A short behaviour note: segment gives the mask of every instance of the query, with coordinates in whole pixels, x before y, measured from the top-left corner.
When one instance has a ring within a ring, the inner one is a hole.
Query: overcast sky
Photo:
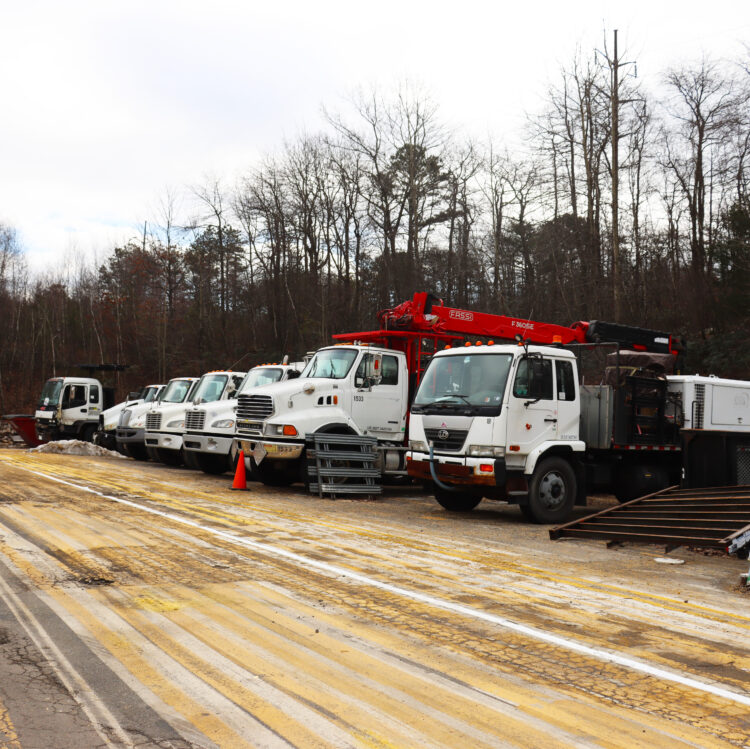
[[[570,61],[578,44],[584,50],[601,47],[604,30],[620,29],[620,44],[638,64],[638,77],[653,90],[666,67],[707,57],[737,60],[750,42],[750,4],[749,0],[593,2],[508,2],[380,0],[376,3],[326,0],[162,1],[66,0],[3,2],[0,29],[0,220],[16,228],[32,269],[57,268],[75,251],[101,259],[118,243],[137,235],[145,220],[156,219],[156,206],[166,187],[181,190],[214,174],[231,183],[261,157],[301,131],[314,132],[322,127],[321,106],[337,111],[355,88],[390,90],[405,80],[420,85],[438,105],[440,116],[454,129],[481,140],[490,134],[499,144],[517,142],[526,114],[541,109],[543,96],[560,65]]]

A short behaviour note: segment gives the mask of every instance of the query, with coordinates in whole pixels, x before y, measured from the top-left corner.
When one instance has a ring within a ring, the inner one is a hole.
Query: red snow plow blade
[[[16,432],[29,447],[35,447],[45,443],[48,440],[41,440],[37,437],[36,430],[35,420],[33,415],[16,414],[5,415],[0,418],[6,420],[12,425]]]

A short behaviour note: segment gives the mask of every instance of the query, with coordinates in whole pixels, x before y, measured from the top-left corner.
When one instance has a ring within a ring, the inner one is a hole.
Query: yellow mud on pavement
[[[543,528],[522,525],[513,512],[480,511],[457,519],[411,489],[379,502],[329,501],[305,495],[301,489],[230,492],[228,479],[150,464],[0,450],[0,575],[19,629],[51,664],[98,736],[113,745],[149,742],[158,746],[477,746],[644,746],[750,746],[750,599],[714,579],[736,577],[737,561],[695,557],[677,573],[654,568],[650,552],[637,548],[614,552],[577,542],[550,543]],[[0,737],[10,746],[29,746],[33,731],[6,709],[0,684]]]

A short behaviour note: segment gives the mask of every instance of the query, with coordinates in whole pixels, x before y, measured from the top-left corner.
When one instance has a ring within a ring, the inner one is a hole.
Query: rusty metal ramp
[[[662,543],[673,546],[688,545],[723,549],[730,553],[745,552],[750,548],[750,486],[738,486],[683,489],[673,487],[624,503],[550,530],[550,539],[569,538],[589,538],[650,543]]]

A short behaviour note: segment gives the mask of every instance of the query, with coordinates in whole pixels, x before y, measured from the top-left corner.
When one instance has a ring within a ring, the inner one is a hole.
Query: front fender
[[[524,469],[524,473],[529,476],[533,474],[537,464],[540,458],[554,448],[557,454],[564,450],[574,452],[584,452],[586,447],[584,441],[570,441],[550,440],[542,443],[536,448],[528,454]]]
[[[330,424],[345,425],[351,429],[357,434],[361,434],[361,430],[357,426],[349,414],[339,407],[333,406],[307,408],[297,411],[291,411],[281,414],[276,414],[265,424],[292,424],[297,430],[299,436],[303,438],[316,432]]]

